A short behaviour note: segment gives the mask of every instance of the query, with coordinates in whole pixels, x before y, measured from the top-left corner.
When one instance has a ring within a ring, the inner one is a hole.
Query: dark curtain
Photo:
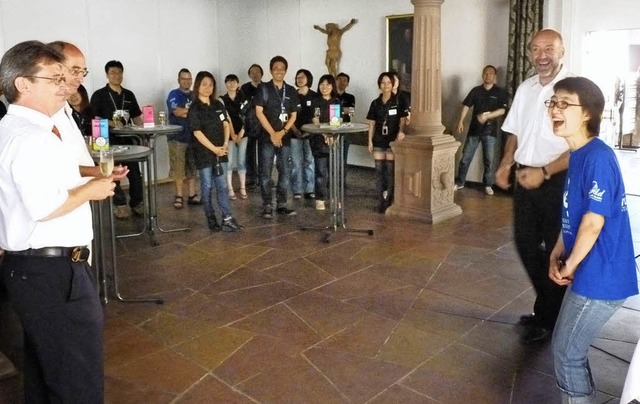
[[[543,0],[510,0],[509,36],[506,89],[513,97],[519,84],[526,79],[530,77],[535,73],[528,57],[528,47],[533,34],[542,29],[543,9]]]

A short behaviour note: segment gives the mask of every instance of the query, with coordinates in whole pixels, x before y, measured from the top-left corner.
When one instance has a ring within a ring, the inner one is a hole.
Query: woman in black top
[[[195,138],[193,151],[196,167],[199,171],[203,205],[209,229],[215,231],[225,230],[234,231],[241,228],[232,216],[225,173],[227,164],[227,146],[229,138],[230,127],[224,105],[218,100],[214,98],[215,88],[215,80],[212,74],[206,71],[201,71],[196,76],[194,84],[194,99],[188,113],[189,126]],[[218,204],[222,214],[222,227],[216,217],[211,194],[215,186]]]
[[[394,191],[394,155],[389,143],[396,140],[402,141],[405,136],[404,129],[407,111],[399,101],[398,96],[392,92],[394,81],[393,73],[385,72],[378,77],[378,85],[381,91],[381,95],[372,101],[366,118],[369,125],[368,138],[368,149],[373,155],[375,161],[376,179],[376,195],[378,199],[378,213],[384,213],[387,207],[393,203]]]
[[[325,202],[328,192],[329,170],[329,144],[332,138],[322,134],[312,134],[310,140],[311,147],[314,158],[315,174],[315,193],[316,199],[315,206],[317,210],[325,210]],[[340,104],[340,101],[337,97],[337,92],[335,79],[332,75],[326,74],[320,78],[317,89],[319,96],[315,99],[314,108],[319,110],[319,117],[313,117],[313,123],[329,123],[330,119],[330,105],[335,104]]]
[[[72,109],[72,116],[83,136],[92,136],[92,120],[93,116],[91,106],[90,106],[88,94],[86,88],[82,85],[80,85],[75,93],[74,93],[69,97],[68,102]]]
[[[229,198],[235,201],[236,197],[232,183],[232,177],[234,166],[238,173],[240,189],[239,191],[241,199],[247,199],[246,184],[246,154],[248,138],[245,135],[244,118],[245,110],[248,106],[248,102],[239,88],[239,78],[234,74],[230,74],[225,77],[225,84],[227,88],[227,93],[221,97],[223,103],[231,120],[230,133],[230,140],[228,148],[228,169],[226,172],[227,184],[229,192]]]

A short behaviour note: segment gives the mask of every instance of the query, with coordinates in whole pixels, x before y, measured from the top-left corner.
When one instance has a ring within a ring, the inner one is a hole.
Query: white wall
[[[378,94],[376,82],[378,74],[386,69],[386,16],[413,13],[411,0],[321,0],[183,0],[172,2],[164,0],[58,0],[54,2],[42,0],[0,0],[0,53],[22,40],[37,39],[45,42],[60,39],[78,44],[86,54],[90,73],[85,84],[90,93],[106,83],[103,67],[110,58],[122,61],[125,67],[125,86],[133,91],[141,104],[152,104],[162,108],[167,91],[176,85],[177,70],[187,66],[194,74],[200,70],[211,70],[219,81],[219,90],[224,91],[222,79],[227,73],[236,73],[244,82],[249,64],[260,63],[267,71],[269,59],[276,54],[284,55],[289,61],[288,81],[292,84],[295,71],[301,67],[309,69],[316,79],[326,72],[324,64],[327,36],[312,28],[314,24],[338,23],[342,27],[353,17],[360,21],[343,36],[341,45],[343,53],[340,69],[352,75],[349,91],[357,97],[356,120],[364,120],[369,104]],[[497,65],[503,84],[507,50],[508,0],[445,0],[442,6],[442,68],[443,122],[449,133],[453,129],[462,99],[472,87],[479,84],[482,67],[487,64]],[[354,157],[362,164],[372,164],[369,154],[355,148],[349,162],[354,163]],[[168,174],[168,164],[161,162],[159,173],[161,178]],[[478,181],[481,175],[472,168],[468,179]],[[166,145],[161,142],[161,154]]]

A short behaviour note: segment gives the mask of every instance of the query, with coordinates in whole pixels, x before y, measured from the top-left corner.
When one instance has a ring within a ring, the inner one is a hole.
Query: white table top
[[[351,123],[344,123],[340,125],[329,125],[328,123],[322,124],[306,124],[302,126],[302,130],[310,133],[327,134],[336,133],[334,134],[355,133],[366,132],[369,128],[368,124],[349,122]]]

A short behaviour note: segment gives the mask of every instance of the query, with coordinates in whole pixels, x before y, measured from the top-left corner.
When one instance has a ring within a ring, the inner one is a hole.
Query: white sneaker
[[[494,194],[494,192],[492,188],[493,187],[487,186],[485,188],[485,194],[491,196],[495,195]]]
[[[462,185],[454,184],[454,191],[456,191],[464,188],[464,185]]]
[[[316,200],[315,203],[315,209],[318,210],[325,210],[325,204],[323,200]]]

